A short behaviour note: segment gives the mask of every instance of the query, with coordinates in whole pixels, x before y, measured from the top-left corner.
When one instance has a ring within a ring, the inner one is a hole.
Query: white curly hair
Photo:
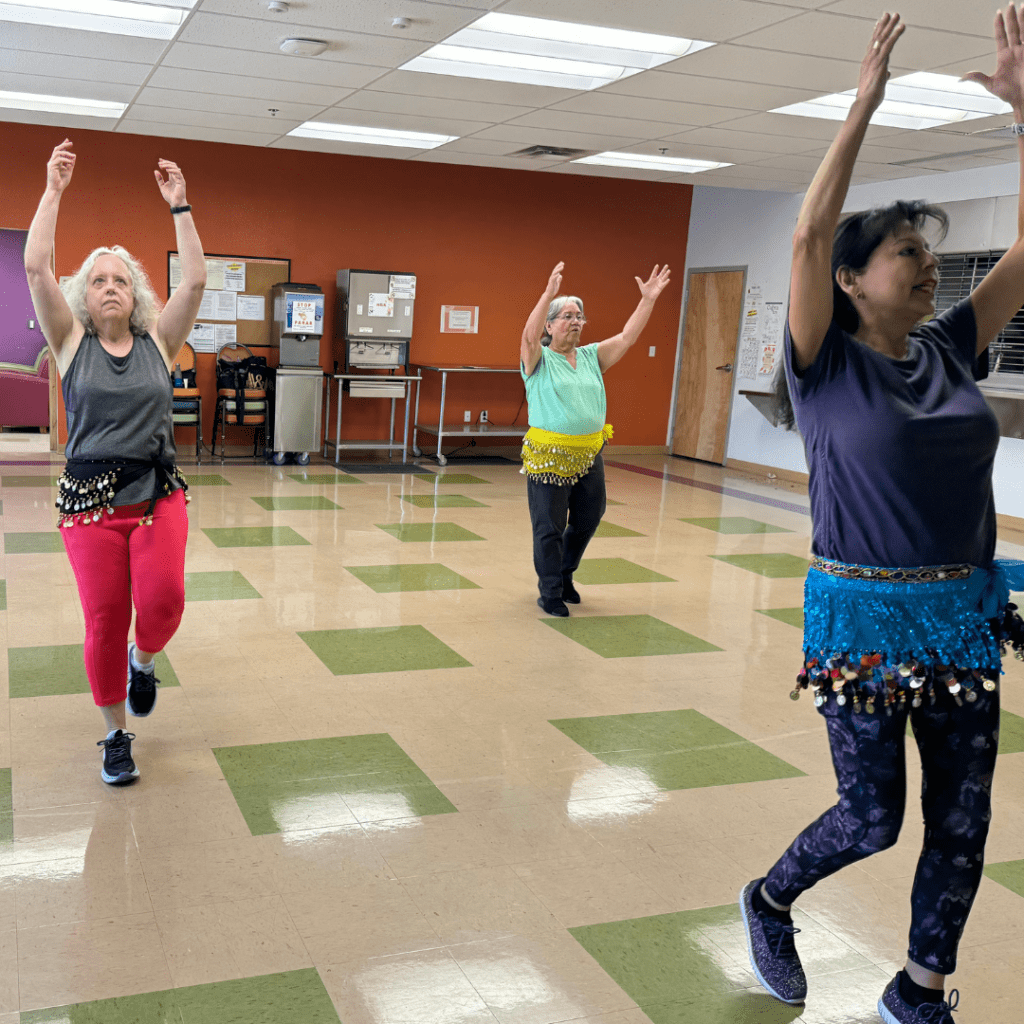
[[[86,298],[88,279],[98,258],[105,255],[114,255],[124,262],[129,272],[134,302],[133,310],[130,319],[130,328],[134,334],[140,334],[150,330],[162,307],[143,266],[123,247],[116,245],[111,247],[99,247],[93,250],[74,274],[61,284],[61,289],[74,315],[88,331],[95,332],[95,326],[88,312]]]

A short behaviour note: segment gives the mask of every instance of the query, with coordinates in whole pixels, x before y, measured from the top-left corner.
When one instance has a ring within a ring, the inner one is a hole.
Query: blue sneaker
[[[145,671],[136,668],[133,663],[132,656],[137,647],[134,643],[129,643],[128,655],[127,712],[136,717],[146,717],[151,714],[155,706],[159,681],[156,677],[153,670]]]
[[[899,993],[899,974],[890,981],[878,1003],[877,1009],[883,1021],[887,1024],[954,1024],[952,1014],[959,1004],[959,994],[957,990],[951,990],[948,1001],[937,1003],[927,1003],[914,1007],[907,1003]]]
[[[807,994],[807,982],[793,939],[799,929],[767,914],[760,914],[753,908],[752,895],[762,885],[764,878],[749,882],[741,891],[739,901],[747,938],[749,958],[755,975],[762,986],[775,998],[790,1005],[803,1004]]]

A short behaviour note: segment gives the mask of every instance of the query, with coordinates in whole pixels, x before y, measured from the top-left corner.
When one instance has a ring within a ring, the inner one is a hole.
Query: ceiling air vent
[[[528,159],[551,158],[572,159],[583,155],[588,151],[579,149],[541,145],[536,145],[511,153],[509,156]]]

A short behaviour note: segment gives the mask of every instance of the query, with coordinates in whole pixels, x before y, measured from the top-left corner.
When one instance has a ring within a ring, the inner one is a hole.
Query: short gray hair
[[[93,250],[74,274],[60,286],[73,314],[90,333],[96,330],[87,309],[86,296],[89,277],[98,258],[105,255],[114,255],[124,262],[128,270],[132,288],[134,303],[130,319],[130,328],[135,335],[149,331],[162,308],[161,304],[142,265],[123,247],[117,245],[110,247],[99,247]]]
[[[568,303],[575,303],[578,307],[581,314],[584,313],[584,307],[582,299],[576,296],[568,295],[560,295],[553,299],[549,305],[545,323],[545,330],[541,340],[541,345],[548,345],[551,340],[551,336],[547,329],[547,324],[556,318]]]

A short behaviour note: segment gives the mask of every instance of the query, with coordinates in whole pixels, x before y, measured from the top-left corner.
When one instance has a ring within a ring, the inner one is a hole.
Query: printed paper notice
[[[444,305],[441,309],[441,319],[440,332],[445,333],[478,333],[479,307],[473,306],[466,306]]]
[[[237,320],[263,321],[265,317],[265,298],[262,296],[238,294],[237,299]]]
[[[775,371],[778,347],[782,343],[783,317],[784,303],[780,302],[764,302],[763,307],[763,312],[759,343],[759,352],[757,373],[759,377],[771,377]]]
[[[391,294],[385,293],[369,293],[368,302],[367,315],[371,317],[383,317],[390,318],[394,316],[394,298]]]
[[[236,293],[231,291],[223,291],[205,290],[198,315],[204,319],[213,320],[227,320],[234,321],[236,317]]]
[[[206,261],[207,273],[207,291],[223,290],[225,286],[225,262],[221,260],[208,260]],[[172,253],[169,258],[169,288],[172,293],[181,282],[182,275],[180,255]]]
[[[196,352],[204,352],[213,353],[217,352],[216,333],[217,325],[204,323],[196,323],[191,332],[189,341]]]
[[[316,302],[312,300],[302,300],[296,299],[291,302],[290,328],[292,332],[299,333],[303,331],[316,331]]]
[[[758,374],[758,364],[761,323],[763,319],[761,286],[748,286],[743,312],[743,320],[740,333],[737,378],[756,381]]]
[[[245,289],[246,271],[246,264],[243,262],[224,262],[224,269],[223,288],[235,292],[243,292]]]
[[[217,324],[215,327],[215,336],[216,346],[218,350],[225,345],[233,345],[237,344],[237,329],[235,324]]]
[[[393,298],[400,299],[415,299],[416,278],[415,275],[391,275],[389,283],[389,292]]]

